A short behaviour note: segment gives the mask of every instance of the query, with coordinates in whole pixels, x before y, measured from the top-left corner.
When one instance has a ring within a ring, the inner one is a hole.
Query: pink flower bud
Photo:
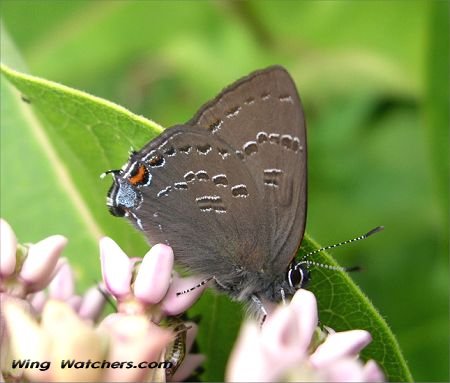
[[[9,224],[5,220],[1,219],[0,220],[0,279],[5,278],[13,274],[16,264],[16,254],[17,240],[13,230]]]
[[[78,312],[81,318],[86,319],[96,320],[100,315],[102,311],[106,301],[104,296],[100,290],[100,286],[95,286],[87,290],[87,291],[84,295]]]
[[[64,258],[63,262],[56,273],[54,277],[49,284],[49,293],[50,297],[54,299],[63,301],[69,299],[74,293],[74,279],[72,270],[70,266]]]
[[[333,360],[349,357],[354,357],[366,346],[371,342],[371,337],[370,333],[364,330],[351,330],[353,331],[337,332],[328,336],[323,344],[321,344],[311,356],[311,362],[315,367],[319,369],[328,365]]]
[[[194,277],[180,278],[175,273],[172,282],[166,295],[161,303],[164,313],[171,316],[178,315],[186,310],[196,302],[206,287],[206,284],[195,289],[185,294],[177,295],[177,293],[182,292],[195,286],[202,282],[203,278],[199,277]]]
[[[27,256],[20,272],[20,278],[24,281],[28,288],[28,292],[34,292],[42,289],[47,286],[53,276],[53,273],[58,261],[60,255],[67,242],[66,238],[60,235],[53,235],[35,244],[31,245]]]
[[[155,304],[161,301],[167,292],[170,282],[174,259],[172,248],[162,244],[157,244],[144,256],[134,283],[134,293],[137,298],[143,301],[151,304]]]
[[[100,250],[102,270],[103,279],[107,290],[113,295],[118,298],[122,298],[131,293],[130,287],[132,275],[132,265],[128,257],[118,245],[111,239],[106,237],[105,237],[100,240]]]

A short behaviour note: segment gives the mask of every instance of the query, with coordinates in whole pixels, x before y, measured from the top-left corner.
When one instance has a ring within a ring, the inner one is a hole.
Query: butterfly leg
[[[140,218],[138,218],[136,214],[130,211],[129,214],[135,219],[136,223],[140,229],[141,230],[143,231],[144,230],[142,224],[142,222]]]
[[[286,305],[286,299],[285,292],[283,288],[281,288],[280,292],[283,304]]]
[[[222,288],[222,289],[226,291],[230,291],[230,288],[224,285],[214,276],[213,277],[213,278],[217,285]]]
[[[262,316],[260,324],[261,328],[264,323],[268,314],[267,313],[266,309],[265,309],[263,304],[259,298],[255,295],[252,295],[251,298],[253,301],[258,307],[262,314]]]
[[[176,296],[182,295],[190,292],[204,285],[214,278],[215,277],[209,277],[205,279],[198,284],[190,288],[183,291],[179,292],[176,293]]]

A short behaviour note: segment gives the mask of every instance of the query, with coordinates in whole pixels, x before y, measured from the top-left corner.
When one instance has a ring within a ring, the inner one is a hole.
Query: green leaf
[[[449,189],[448,176],[450,172],[448,157],[449,152],[448,148],[449,134],[450,111],[448,107],[449,93],[449,23],[448,14],[450,7],[448,2],[431,2],[430,19],[430,34],[429,39],[430,43],[427,70],[427,82],[425,112],[425,117],[427,120],[427,127],[429,150],[431,156],[434,175],[433,181],[436,183],[437,200],[441,203],[441,211],[443,219],[445,223],[442,227],[442,235],[447,237],[448,217]]]
[[[0,189],[1,199],[1,216],[11,224],[20,242],[36,242],[50,235],[58,233],[71,238],[63,255],[76,259],[77,254],[86,254],[83,270],[77,269],[77,274],[83,275],[92,285],[93,280],[98,279],[99,271],[97,256],[97,245],[94,239],[85,229],[83,218],[80,212],[72,202],[71,190],[61,183],[60,168],[49,160],[54,154],[46,141],[39,137],[36,129],[39,123],[27,109],[23,102],[17,100],[17,92],[5,81],[1,81],[0,85],[1,103],[0,119],[1,123],[1,185]]]
[[[196,340],[199,345],[199,351],[207,357],[204,363],[204,373],[201,375],[202,381],[216,382],[224,380],[226,366],[232,349],[236,340],[243,316],[243,312],[242,307],[239,303],[231,301],[228,297],[207,290],[197,304],[193,308],[189,310],[189,315],[200,318],[198,334]]]
[[[381,366],[385,373],[388,381],[414,381],[395,337],[384,319],[377,311],[370,301],[345,272],[328,270],[316,267],[312,270],[311,283],[307,288],[315,294],[318,301],[319,311],[319,318],[321,323],[330,327],[337,331],[342,331],[354,329],[363,329],[370,332],[373,339],[371,344],[363,350],[362,357],[367,360],[374,359]],[[299,257],[321,247],[306,234],[303,240]],[[314,262],[335,266],[339,266],[333,258],[326,252],[314,255]]]
[[[162,131],[159,126],[116,105],[73,89],[35,77],[20,73],[2,65],[2,72],[31,102],[32,108],[25,113],[37,113],[44,123],[36,119],[33,129],[48,139],[48,145],[42,147],[53,152],[49,166],[63,168],[55,171],[60,185],[67,189],[65,183],[69,183],[71,192],[67,194],[74,207],[80,211],[85,210],[80,216],[84,223],[100,230],[108,230],[115,239],[126,241],[126,248],[137,249],[144,241],[130,228],[125,228],[123,220],[110,219],[104,205],[105,187],[97,177],[101,172],[112,167],[117,167],[126,160],[123,155],[130,145],[138,148]],[[390,381],[412,381],[411,376],[394,336],[383,319],[370,302],[345,273],[319,269],[313,271],[313,280],[310,287],[318,299],[321,322],[337,330],[361,328],[370,331],[374,342],[362,353],[366,359],[375,359],[382,367]],[[207,380],[222,380],[231,348],[235,340],[241,315],[240,308],[223,297],[207,294],[190,313],[202,315],[199,337],[200,351],[207,355],[205,376]],[[301,254],[319,247],[307,236],[304,241]],[[322,253],[314,260],[331,265],[336,264],[329,255]],[[79,193],[79,197],[74,198],[74,193]],[[49,204],[54,202],[50,197]],[[38,139],[37,145],[42,145]]]
[[[29,125],[41,139],[38,144],[49,154],[51,165],[57,174],[61,186],[68,191],[72,203],[79,212],[85,225],[89,228],[92,235],[97,238],[105,233],[119,239],[119,243],[127,250],[139,254],[146,249],[143,240],[121,220],[113,219],[109,214],[105,206],[105,195],[111,183],[98,177],[106,170],[120,167],[127,159],[123,156],[131,148],[139,148],[162,131],[160,126],[117,105],[107,101],[53,82],[18,72],[2,64],[1,69],[3,74],[20,92],[30,103],[25,112],[29,114],[34,121]],[[7,125],[6,129],[12,129],[15,127]],[[19,101],[19,94],[15,97]]]

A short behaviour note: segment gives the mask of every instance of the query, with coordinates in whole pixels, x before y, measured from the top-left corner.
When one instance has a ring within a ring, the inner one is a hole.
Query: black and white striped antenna
[[[306,258],[323,251],[339,247],[343,245],[362,240],[367,238],[370,236],[383,230],[385,226],[378,226],[366,233],[355,238],[324,247],[310,252],[305,255],[298,261],[298,265],[302,264],[306,264],[307,266],[311,266],[311,265],[331,270],[337,270],[350,272],[352,271],[356,271],[360,270],[360,266],[348,267],[334,266],[312,261]]]
[[[349,240],[344,241],[336,244],[331,245],[318,249],[306,254],[301,258],[303,259],[323,251],[339,247],[343,245],[358,241],[365,239],[374,234],[383,230],[385,226],[379,226],[375,228],[364,234]]]

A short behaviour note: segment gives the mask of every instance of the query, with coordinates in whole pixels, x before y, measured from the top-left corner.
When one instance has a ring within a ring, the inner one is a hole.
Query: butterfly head
[[[142,201],[142,196],[138,188],[143,185],[149,185],[151,181],[151,175],[145,165],[137,161],[130,164],[126,164],[122,169],[114,170],[110,170],[102,174],[102,178],[108,174],[111,174],[113,178],[113,183],[107,194],[107,205],[111,214],[120,217],[131,215],[133,215],[133,210],[138,209]]]

